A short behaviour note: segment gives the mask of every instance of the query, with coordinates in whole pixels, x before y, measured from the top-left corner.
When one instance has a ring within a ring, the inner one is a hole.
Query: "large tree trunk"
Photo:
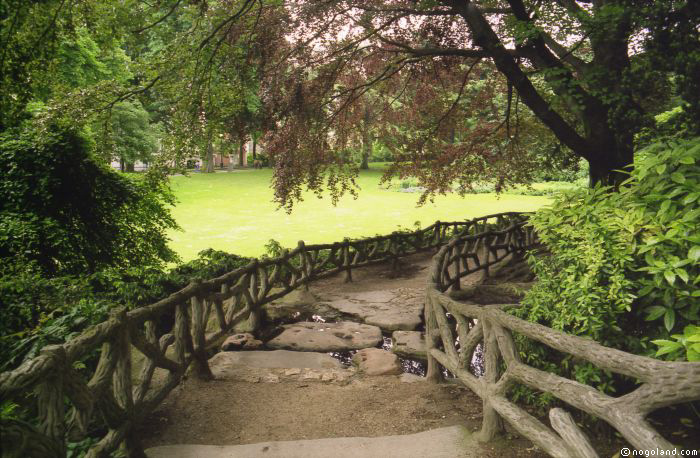
[[[586,158],[589,164],[589,184],[592,188],[596,184],[617,187],[629,176],[622,171],[629,170],[629,166],[633,164],[634,156],[632,135],[617,131],[609,124],[609,108],[601,104],[592,107],[590,106],[579,115],[583,120],[586,142],[591,145],[591,151]]]
[[[256,152],[257,141],[256,141],[255,137],[253,137],[252,142],[252,154],[253,160],[255,160],[257,159]]]
[[[611,139],[607,141],[593,140],[590,141],[598,146],[600,152],[588,160],[589,166],[589,185],[592,187],[598,184],[609,186],[617,187],[630,176],[623,171],[629,171],[629,167],[633,164],[634,156],[632,142],[617,142]]]
[[[135,166],[134,162],[126,162],[125,167],[125,171],[128,172],[134,172],[135,170]]]
[[[595,80],[601,93],[615,94],[611,101],[607,101],[600,96],[596,97],[595,103],[587,103],[582,114],[586,139],[593,148],[593,157],[588,159],[590,170],[589,174],[591,186],[599,184],[617,187],[629,176],[623,170],[628,171],[634,160],[634,125],[641,125],[643,120],[642,109],[637,105],[629,91],[622,86],[622,82],[631,64],[628,55],[628,43],[626,38],[630,32],[630,19],[622,15],[604,34],[595,34],[590,38],[594,56],[591,65],[595,74],[596,69],[606,69],[607,77],[598,76]]]
[[[538,69],[549,70],[550,78],[545,77],[555,93],[565,100],[573,101],[572,112],[576,113],[585,130],[585,135],[581,135],[576,128],[561,116],[548,101],[543,98],[510,52],[505,47],[475,3],[467,1],[442,0],[453,7],[466,21],[472,33],[474,42],[482,48],[492,59],[497,68],[509,81],[518,92],[522,100],[543,123],[550,129],[560,142],[568,147],[578,156],[584,158],[589,162],[591,184],[619,185],[626,175],[618,171],[633,163],[633,132],[628,128],[612,125],[608,114],[622,110],[627,113],[635,109],[627,100],[609,102],[586,90],[577,83],[576,77],[547,47],[542,39],[534,38],[525,46],[519,48]],[[591,69],[585,63],[577,72],[584,73],[590,70],[595,74],[597,64],[607,68],[613,68],[619,77],[612,76],[609,80],[600,80],[610,94],[617,94],[616,87],[629,63],[626,54],[626,44],[621,33],[610,33],[594,44],[595,58]],[[520,0],[508,0],[517,18],[523,21],[531,20]],[[628,25],[622,21],[618,26],[623,30]]]
[[[360,169],[365,170],[369,169],[368,165],[368,161],[371,154],[372,140],[370,130],[370,126],[371,116],[370,109],[366,101],[365,106],[363,123],[362,128],[362,159]]]

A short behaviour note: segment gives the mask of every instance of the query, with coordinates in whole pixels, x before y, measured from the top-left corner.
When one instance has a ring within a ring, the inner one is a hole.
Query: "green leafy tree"
[[[130,60],[118,43],[111,43],[107,49],[101,49],[97,42],[95,42],[86,29],[80,28],[60,42],[57,53],[55,63],[55,71],[56,77],[52,79],[54,90],[66,89],[85,88],[107,79],[115,80],[124,83],[132,76],[129,70]]]
[[[97,134],[100,153],[106,160],[116,159],[120,161],[123,171],[133,171],[134,164],[137,160],[147,163],[154,159],[162,133],[159,125],[151,123],[150,115],[138,100],[129,100],[115,104],[109,112],[102,116],[103,120],[94,124]]]
[[[166,230],[178,227],[167,210],[174,200],[160,182],[148,177],[133,179],[120,176],[93,158],[93,146],[80,131],[65,127],[54,126],[47,132],[39,133],[32,128],[14,129],[0,134],[0,166],[3,171],[0,181],[0,199],[2,206],[0,213],[0,256],[15,263],[34,262],[48,275],[89,273],[108,266],[161,265],[176,259],[174,252],[167,247]]]

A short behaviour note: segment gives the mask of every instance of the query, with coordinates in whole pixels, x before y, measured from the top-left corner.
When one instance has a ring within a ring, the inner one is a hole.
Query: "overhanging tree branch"
[[[165,20],[172,15],[179,5],[181,4],[182,0],[177,0],[166,14],[154,22],[149,25],[143,27],[139,29],[133,30],[132,33],[141,33],[147,30],[156,26]]]
[[[477,49],[472,49],[441,47],[431,47],[415,48],[403,43],[392,40],[378,34],[378,38],[385,43],[396,47],[397,49],[382,48],[383,51],[392,52],[401,52],[419,57],[444,56],[455,56],[480,59],[490,57],[489,53],[483,50]],[[514,56],[525,57],[527,56],[515,49],[506,49],[507,52]]]
[[[553,131],[559,140],[581,156],[589,160],[593,158],[593,152],[589,143],[546,102],[523,72],[513,57],[506,49],[488,22],[475,4],[469,1],[442,0],[448,5],[453,7],[467,23],[472,33],[474,42],[486,51],[493,60],[499,71],[503,73],[518,91],[523,100],[538,118]]]
[[[571,49],[567,49],[556,41],[548,34],[544,32],[540,32],[542,38],[545,44],[564,62],[572,66],[578,73],[583,73],[591,66],[587,62],[573,55],[573,51],[581,45],[586,38],[585,36],[575,45]]]

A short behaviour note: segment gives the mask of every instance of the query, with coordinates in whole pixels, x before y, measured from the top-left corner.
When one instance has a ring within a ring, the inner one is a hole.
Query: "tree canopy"
[[[3,1],[3,98],[0,107],[3,126],[16,125],[29,101],[39,99],[56,108],[52,114],[84,120],[138,101],[162,127],[162,162],[182,164],[185,158],[210,153],[213,137],[233,148],[254,134],[261,137],[275,167],[274,184],[277,202],[290,208],[305,186],[317,192],[326,187],[334,198],[354,190],[355,164],[348,159],[348,147],[367,134],[365,101],[371,99],[375,132],[397,161],[387,176],[417,176],[429,194],[447,191],[455,182],[465,191],[476,181],[495,181],[498,188],[531,179],[535,167],[556,157],[580,157],[589,162],[591,183],[618,184],[625,176],[617,171],[634,164],[633,153],[639,132],[655,128],[653,116],[679,106],[678,118],[688,133],[697,133],[700,116],[698,3],[673,0],[633,2],[625,0],[557,1],[520,0],[444,1],[428,0],[238,1],[94,2],[86,0],[23,2]],[[51,78],[46,69],[64,69],[69,61],[71,71],[58,71],[59,78]]]
[[[502,135],[502,142],[515,149],[521,130],[511,128],[518,113],[530,113],[570,152],[589,161],[592,183],[618,184],[625,176],[616,171],[632,165],[636,133],[653,122],[651,116],[672,107],[674,97],[680,98],[691,130],[698,131],[697,75],[700,71],[697,3],[689,2],[633,2],[600,0],[591,2],[489,1],[379,1],[287,2],[296,36],[292,49],[300,63],[276,98],[287,94],[291,103],[321,109],[299,108],[277,124],[304,124],[307,136],[318,130],[313,156],[323,158],[325,151],[339,148],[324,139],[342,140],[341,131],[358,127],[360,120],[347,115],[369,90],[381,88],[388,105],[401,109],[400,102],[414,94],[400,124],[411,132],[413,142],[402,142],[394,148],[406,164],[397,167],[402,173],[419,175],[430,190],[440,191],[449,179],[465,185],[478,174],[456,176],[447,169],[479,171],[478,176],[491,177],[493,172],[479,165],[517,164],[528,154],[521,149],[503,161],[493,161],[492,155],[506,157],[505,147],[483,147],[485,141]],[[496,117],[489,119],[481,108],[472,117],[479,128],[476,132],[459,125],[470,117],[465,107],[478,103],[479,95],[468,91],[493,71],[499,73],[482,97],[493,103],[493,84],[501,85],[505,101]],[[420,115],[431,125],[430,138],[421,138],[421,129],[410,122]],[[283,176],[277,176],[282,200],[286,199]],[[481,146],[476,163],[467,161]],[[449,131],[458,125],[456,138]],[[317,183],[312,172],[307,182]],[[439,100],[444,106],[430,109]]]

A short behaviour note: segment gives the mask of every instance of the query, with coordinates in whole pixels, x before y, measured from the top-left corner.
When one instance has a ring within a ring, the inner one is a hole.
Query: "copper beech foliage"
[[[437,193],[449,192],[456,185],[459,191],[468,191],[475,182],[493,181],[499,189],[510,184],[527,182],[538,163],[537,154],[553,136],[539,124],[493,65],[480,54],[469,57],[441,53],[420,55],[402,48],[408,42],[440,43],[441,47],[454,47],[468,38],[459,19],[449,15],[425,16],[399,12],[384,13],[376,9],[386,3],[409,6],[412,2],[288,2],[285,10],[275,10],[290,21],[291,31],[277,51],[276,62],[265,69],[261,90],[269,129],[264,138],[266,151],[274,164],[275,199],[288,210],[301,198],[304,186],[320,194],[325,188],[334,201],[345,192],[356,193],[357,154],[363,142],[376,138],[383,147],[389,149],[396,160],[383,178],[415,176],[425,189],[421,202]]]
[[[289,209],[305,184],[318,192],[325,185],[333,198],[352,187],[353,170],[348,153],[374,136],[399,160],[386,175],[417,176],[429,195],[446,191],[456,183],[462,191],[475,181],[494,180],[499,188],[510,183],[526,181],[535,164],[545,156],[553,139],[575,155],[589,161],[591,182],[618,185],[626,175],[618,171],[633,164],[634,136],[645,126],[652,126],[651,115],[663,110],[673,91],[666,82],[674,74],[688,114],[700,108],[694,88],[700,68],[697,21],[700,11],[697,2],[658,1],[654,2],[498,0],[483,1],[421,0],[286,1],[275,9],[289,24],[275,64],[264,72],[261,94],[269,109],[271,127],[265,140],[275,165],[275,198]]]

